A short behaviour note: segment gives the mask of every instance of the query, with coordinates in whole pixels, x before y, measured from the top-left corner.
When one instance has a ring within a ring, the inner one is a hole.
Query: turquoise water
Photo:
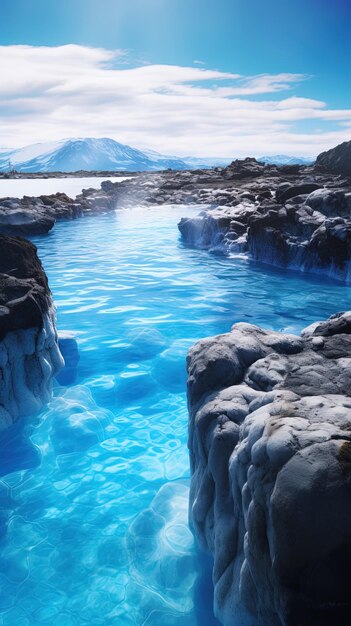
[[[248,321],[276,329],[296,332],[313,321],[351,307],[351,289],[332,282],[268,269],[241,258],[227,259],[187,248],[180,242],[176,224],[182,215],[190,215],[193,208],[166,208],[122,210],[116,214],[57,224],[50,236],[35,239],[51,285],[58,311],[58,328],[73,331],[79,343],[80,360],[76,385],[56,388],[52,403],[39,417],[29,419],[3,437],[0,491],[0,625],[18,626],[49,624],[53,626],[89,625],[130,626],[214,626],[209,564],[197,551],[187,525],[188,469],[185,355],[188,348],[200,337],[227,331],[235,321]]]

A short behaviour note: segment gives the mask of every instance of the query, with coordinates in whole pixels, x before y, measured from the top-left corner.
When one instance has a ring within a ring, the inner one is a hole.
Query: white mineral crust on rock
[[[0,396],[0,431],[8,427],[20,417],[36,413],[51,399],[53,378],[62,368],[64,363],[58,347],[55,324],[54,309],[43,314],[43,327],[10,331],[0,343],[0,373],[1,377]]]

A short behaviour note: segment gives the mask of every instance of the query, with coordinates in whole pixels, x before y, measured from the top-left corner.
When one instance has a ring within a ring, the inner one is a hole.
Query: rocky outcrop
[[[179,228],[184,241],[194,246],[225,254],[246,253],[256,260],[281,267],[325,274],[343,281],[351,281],[351,180],[334,175],[324,174],[306,166],[279,166],[260,163],[252,158],[233,161],[227,168],[215,168],[211,170],[168,172],[141,175],[117,184],[109,182],[103,183],[101,192],[97,192],[97,203],[101,202],[101,194],[108,194],[110,204],[116,208],[168,204],[201,205],[205,207],[197,217],[182,218]],[[87,202],[96,202],[88,189]]]
[[[21,198],[0,198],[0,233],[10,235],[29,236],[48,233],[54,226],[55,222],[60,220],[75,219],[80,217],[101,214],[114,211],[118,208],[128,207],[148,203],[151,189],[158,186],[161,176],[157,174],[153,175],[140,174],[135,180],[131,177],[128,185],[124,185],[123,181],[114,183],[108,180],[102,182],[100,189],[92,188],[84,189],[74,200],[63,193],[59,193],[34,197],[25,196]]]
[[[349,572],[351,565],[351,313],[340,314],[305,329],[300,337],[269,331],[244,323],[235,324],[230,333],[202,340],[191,349],[188,356],[189,443],[191,464],[190,518],[193,531],[200,545],[214,556],[215,612],[225,626],[342,626],[349,622],[351,606],[349,590]]]
[[[4,198],[0,199],[0,232],[4,234],[13,235],[28,236],[48,233],[53,227],[57,219],[71,219],[80,216],[82,213],[81,208],[70,198],[64,194],[58,193],[53,195],[34,197],[29,197],[25,196],[21,199],[17,198]]]
[[[53,376],[62,368],[63,360],[58,348],[55,324],[55,312],[46,276],[37,255],[35,246],[24,239],[0,235],[0,373],[1,377],[0,392],[0,432],[21,417],[37,412],[51,397]]]
[[[265,164],[258,161],[254,158],[248,157],[244,159],[237,159],[224,169],[226,179],[237,178],[241,179],[244,178],[256,178],[264,173],[265,169]]]
[[[322,153],[317,157],[315,165],[317,169],[325,172],[329,172],[346,176],[351,176],[351,141],[348,141],[341,144],[332,149]]]
[[[47,234],[53,227],[56,221],[60,220],[75,219],[79,217],[115,210],[117,202],[116,196],[117,186],[112,189],[106,185],[106,189],[89,189],[85,190],[73,200],[64,193],[58,193],[50,195],[43,195],[38,197],[8,198],[0,198],[0,232],[4,234],[27,236],[42,234]]]
[[[104,181],[99,189],[86,189],[73,200],[64,194],[18,199],[0,199],[0,232],[31,235],[48,232],[58,219],[69,219],[139,206],[172,204],[200,205],[203,210],[197,217],[184,217],[178,226],[184,241],[188,244],[224,254],[243,253],[258,261],[305,272],[321,273],[342,281],[351,282],[351,179],[341,177],[337,172],[349,170],[340,168],[340,162],[347,162],[347,155],[342,145],[332,150],[329,160],[336,167],[321,167],[324,157],[318,157],[316,167],[296,164],[280,166],[262,163],[252,158],[238,159],[226,167],[189,171],[169,171],[139,174],[117,183]]]
[[[0,232],[5,234],[26,235],[45,234],[51,230],[56,220],[69,219],[113,211],[119,208],[126,208],[138,206],[159,205],[167,203],[178,204],[196,204],[231,205],[237,203],[237,194],[232,182],[249,181],[258,176],[279,176],[279,168],[274,165],[266,165],[250,158],[234,161],[229,167],[189,171],[170,171],[137,174],[119,182],[104,181],[99,189],[87,188],[73,200],[62,193],[47,196],[16,198],[0,198]],[[255,187],[266,197],[270,193],[265,182],[258,182]]]
[[[277,266],[308,272],[321,273],[347,282],[351,280],[351,182],[346,179],[319,176],[299,177],[294,176],[283,182],[278,178],[267,180],[268,190],[263,187],[263,181],[259,180],[233,189],[230,203],[205,210],[196,217],[184,218],[179,222],[179,229],[185,242],[191,245],[226,254],[241,252],[246,253],[256,260]]]

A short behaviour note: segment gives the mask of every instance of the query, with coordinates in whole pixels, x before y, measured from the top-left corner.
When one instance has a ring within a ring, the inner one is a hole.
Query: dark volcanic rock
[[[45,234],[51,230],[55,222],[54,218],[44,214],[40,209],[34,209],[30,207],[24,209],[18,206],[18,203],[14,203],[10,206],[8,201],[2,203],[0,202],[0,232],[4,234],[15,235],[29,235]]]
[[[320,188],[320,185],[317,183],[303,183],[295,185],[292,185],[288,183],[284,183],[278,186],[275,195],[276,199],[278,203],[284,203],[290,198],[304,194],[309,194]]]
[[[236,179],[231,189],[221,187],[220,196],[216,188],[219,182],[214,179],[211,192],[200,196],[211,205],[196,218],[183,218],[179,224],[179,229],[185,242],[218,253],[247,253],[256,260],[281,267],[309,272],[322,273],[344,281],[351,281],[351,184],[349,179],[342,179],[338,176],[322,175],[307,167],[300,167],[300,173],[289,177],[282,173],[280,167],[275,167],[273,176],[270,166],[255,177]],[[256,164],[249,160],[244,160],[244,167],[256,169]]]
[[[53,227],[57,219],[73,219],[82,215],[82,207],[70,198],[64,192],[51,195],[35,197],[24,196],[22,199],[16,198],[4,198],[0,199],[0,232],[4,234],[28,236],[48,233]]]
[[[46,276],[36,253],[36,247],[27,240],[16,237],[7,237],[0,234],[0,341],[9,331],[30,328],[42,328],[44,315],[47,314],[52,303],[51,296]]]
[[[225,626],[257,625],[262,626],[343,626],[348,623],[351,607],[348,581],[351,564],[351,489],[351,313],[345,313],[315,324],[303,331],[300,337],[268,331],[249,324],[235,324],[230,333],[200,341],[190,351],[188,357],[189,441],[191,465],[190,519],[194,533],[200,545],[214,556],[215,611]]]
[[[55,313],[46,276],[37,255],[35,246],[22,238],[0,235],[0,421],[0,431],[10,425],[20,417],[36,412],[51,398],[52,378],[62,368],[62,358],[58,349],[55,325]]]
[[[313,209],[319,211],[328,217],[336,217],[336,216],[348,218],[350,217],[351,207],[346,194],[346,190],[341,189],[339,190],[322,188],[324,189],[319,189],[309,194],[305,201],[306,205],[311,207]]]
[[[318,156],[315,163],[315,167],[321,171],[328,172],[345,176],[351,176],[351,141],[349,141],[341,144],[330,150],[324,152],[319,155]]]
[[[37,250],[36,246],[27,240],[19,237],[12,237],[0,235],[0,274],[7,274],[20,279],[31,279],[35,281],[39,287],[43,288],[47,297],[50,297],[50,293],[47,278],[37,254]]]
[[[67,219],[104,213],[118,209],[167,204],[201,205],[204,210],[195,218],[183,218],[178,226],[185,242],[218,253],[247,253],[258,261],[308,272],[320,272],[343,281],[351,281],[351,254],[350,243],[351,221],[351,180],[332,173],[323,173],[320,167],[267,165],[252,158],[234,160],[228,167],[207,170],[142,173],[120,182],[103,181],[100,189],[86,189],[73,200],[64,194],[31,198],[0,200],[0,232],[28,234],[48,231],[57,219]],[[338,169],[341,151],[344,159],[346,149],[339,146],[329,156]]]
[[[254,158],[248,157],[244,159],[238,159],[232,162],[230,165],[223,169],[223,174],[225,178],[246,178],[257,177],[261,175],[267,168],[264,163],[259,162]]]

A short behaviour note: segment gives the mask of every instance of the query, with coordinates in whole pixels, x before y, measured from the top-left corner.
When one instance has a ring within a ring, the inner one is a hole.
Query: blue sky
[[[43,139],[59,139],[65,129],[80,135],[109,135],[118,140],[167,152],[225,156],[231,154],[276,152],[311,154],[349,138],[351,126],[351,37],[351,3],[347,0],[97,0],[1,0],[0,62],[19,77],[10,97],[0,89],[0,145],[17,145]],[[86,80],[77,80],[75,99],[72,94],[74,78],[69,72],[75,58],[82,63],[80,77],[84,75]],[[57,50],[57,57],[50,69],[44,45]],[[38,78],[51,80],[55,72],[59,74],[57,89],[52,83],[44,85]],[[33,47],[39,52],[37,56],[28,55],[28,48],[16,49],[19,44]],[[105,118],[106,124],[97,123],[96,107]],[[127,108],[138,122],[134,128],[127,116]],[[97,53],[88,60],[85,51],[94,49]],[[195,72],[182,74],[181,68],[194,68]],[[149,67],[149,74],[136,71]],[[283,107],[277,112],[276,106],[281,101]],[[97,52],[102,49],[107,52],[105,57]],[[67,43],[76,45],[66,50]],[[172,78],[167,79],[167,67]],[[120,97],[123,88],[125,101]]]

